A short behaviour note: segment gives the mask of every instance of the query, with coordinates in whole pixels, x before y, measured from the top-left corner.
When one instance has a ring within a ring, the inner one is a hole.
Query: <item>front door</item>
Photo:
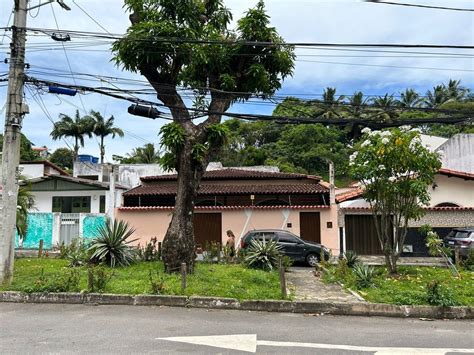
[[[305,240],[310,241],[317,243],[321,243],[320,219],[320,212],[300,212],[300,237]]]
[[[221,213],[194,213],[194,235],[196,246],[205,249],[207,244],[214,242],[222,243],[222,218]]]

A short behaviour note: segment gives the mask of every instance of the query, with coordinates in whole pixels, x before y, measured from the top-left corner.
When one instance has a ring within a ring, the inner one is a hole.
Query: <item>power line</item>
[[[85,10],[78,4],[74,1],[76,0],[72,0],[74,4],[75,5],[85,14],[96,24],[107,33],[110,34],[111,34],[110,32],[97,21]]]
[[[447,48],[454,49],[474,49],[474,46],[470,45],[429,44],[413,44],[391,43],[334,43],[312,42],[291,42],[279,43],[260,41],[234,40],[212,40],[196,39],[169,37],[157,37],[152,39],[146,38],[130,38],[130,36],[126,39],[136,41],[175,43],[204,44],[215,45],[241,45],[267,47],[291,47],[295,46],[304,47],[340,47],[383,48],[414,48],[443,49]],[[108,34],[93,32],[82,31],[62,30],[73,36],[100,38],[119,40],[125,38],[126,35]],[[42,32],[46,34],[54,32],[54,30],[45,28],[34,28],[26,27],[25,30]]]
[[[445,10],[459,11],[468,12],[474,12],[474,9],[461,8],[457,8],[440,6],[427,5],[417,4],[401,3],[388,1],[374,0],[366,0],[364,1],[379,4],[393,5],[409,7],[426,8],[430,9]]]

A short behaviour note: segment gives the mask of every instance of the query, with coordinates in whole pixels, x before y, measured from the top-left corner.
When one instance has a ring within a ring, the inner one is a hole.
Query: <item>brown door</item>
[[[346,250],[350,250],[362,255],[380,255],[382,253],[375,226],[373,215],[345,215]]]
[[[300,236],[302,239],[319,243],[321,242],[320,213],[319,212],[300,212]]]
[[[220,243],[222,243],[222,220],[221,213],[194,213],[194,233],[196,245],[198,247],[205,248],[206,242],[210,243],[213,241]]]

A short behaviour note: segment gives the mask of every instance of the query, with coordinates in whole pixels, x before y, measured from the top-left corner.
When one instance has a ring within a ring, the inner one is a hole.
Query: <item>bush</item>
[[[344,258],[346,261],[348,267],[352,269],[354,266],[360,262],[360,258],[359,257],[354,251],[349,250],[344,253]]]
[[[211,241],[209,244],[208,240],[205,245],[205,250],[203,253],[203,261],[207,263],[220,263],[221,245],[220,243],[215,241]]]
[[[339,280],[344,280],[346,279],[348,275],[350,275],[351,270],[348,264],[347,259],[344,258],[339,260],[334,272],[334,276]]]
[[[293,264],[293,259],[292,259],[288,256],[287,255],[283,255],[281,258],[282,264],[285,270],[285,271],[289,271],[289,269]]]
[[[456,302],[454,301],[452,293],[438,281],[432,281],[427,285],[426,300],[430,305],[447,307],[456,305]]]
[[[161,275],[157,270],[155,275],[151,269],[149,272],[149,278],[151,289],[151,293],[153,294],[157,294],[157,295],[166,293],[165,292],[165,284],[163,275]]]
[[[84,244],[79,238],[74,238],[71,242],[69,246],[67,247],[67,251],[65,257],[69,262],[69,267],[76,267],[85,265],[89,262],[90,254]]]
[[[368,288],[374,286],[374,282],[373,281],[375,277],[375,268],[364,264],[359,263],[354,266],[353,271],[355,278],[355,284],[358,289],[364,288]]]
[[[253,240],[250,245],[247,251],[244,261],[247,267],[269,271],[279,267],[279,262],[281,256],[282,258],[282,250],[280,246],[274,241],[269,241],[265,242],[263,241]]]
[[[471,249],[467,258],[463,261],[463,265],[466,269],[470,271],[474,271],[474,249]]]
[[[150,239],[150,240],[143,249],[139,244],[138,251],[138,258],[142,261],[157,261],[161,260],[161,251],[158,247],[157,237],[154,237]]]
[[[88,249],[92,252],[91,259],[93,261],[98,261],[104,263],[110,267],[130,265],[134,260],[132,249],[127,245],[137,240],[126,240],[136,231],[123,221],[113,222],[107,221],[106,225],[98,228],[98,237],[92,240],[91,245]]]
[[[97,292],[101,293],[104,292],[108,283],[113,276],[113,273],[100,266],[92,266],[88,268],[88,292]]]

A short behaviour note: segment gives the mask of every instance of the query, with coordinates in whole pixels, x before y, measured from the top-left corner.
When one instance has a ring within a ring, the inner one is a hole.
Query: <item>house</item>
[[[301,174],[293,174],[270,171],[230,168],[223,168],[216,170],[209,170],[204,173],[195,203],[194,216],[195,239],[198,246],[205,247],[206,243],[213,242],[226,243],[226,230],[232,230],[238,240],[248,231],[253,229],[268,228],[286,229],[307,240],[319,242],[332,249],[334,253],[339,253],[339,242],[337,228],[337,207],[330,204],[330,189],[323,184],[320,177]],[[177,174],[141,177],[141,185],[124,193],[122,206],[116,210],[116,218],[127,221],[136,230],[134,235],[142,245],[155,236],[159,242],[163,239],[171,219],[177,188]]]
[[[115,206],[120,206],[122,193],[127,188],[113,182],[101,182],[73,177],[49,161],[21,162],[21,175],[27,178],[20,183],[28,186],[35,202],[33,209],[28,213],[28,225],[26,239],[21,242],[17,237],[17,245],[26,248],[37,248],[42,238],[45,249],[50,249],[55,245],[62,242],[69,243],[73,238],[80,237],[86,238],[95,236],[96,227],[104,224],[107,214],[113,218]]]
[[[430,205],[426,207],[426,214],[418,221],[410,220],[408,232],[405,242],[404,251],[404,256],[426,256],[428,253],[423,236],[419,233],[419,228],[423,225],[428,224],[442,237],[446,236],[452,228],[470,226],[474,226],[474,173],[468,173],[449,169],[441,168],[436,175],[433,183],[429,190],[431,198]],[[381,250],[369,205],[362,197],[363,190],[359,188],[353,188],[335,195],[339,206],[339,224],[341,235],[341,250],[352,250],[360,254],[380,254]]]

